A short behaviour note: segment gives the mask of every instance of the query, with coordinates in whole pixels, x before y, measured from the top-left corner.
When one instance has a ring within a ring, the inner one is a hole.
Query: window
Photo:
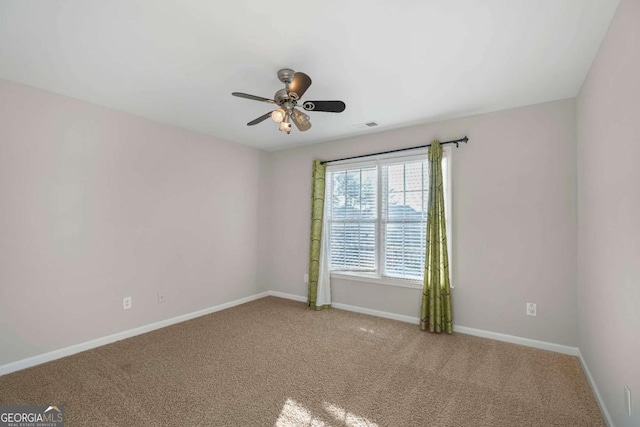
[[[414,286],[422,282],[424,265],[429,182],[428,177],[429,171],[426,153],[416,156],[397,158],[383,158],[373,161],[332,165],[327,168],[327,195],[331,197],[327,220],[330,243],[330,262],[332,275],[348,274],[350,278],[355,278]],[[449,218],[449,150],[444,149],[443,172],[445,196],[445,209]]]

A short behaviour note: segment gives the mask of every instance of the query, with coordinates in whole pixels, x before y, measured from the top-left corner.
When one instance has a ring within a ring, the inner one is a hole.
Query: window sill
[[[384,277],[379,277],[376,275],[369,273],[356,273],[348,272],[334,271],[329,274],[332,279],[347,280],[377,284],[421,290],[423,286],[421,281],[408,280],[396,279]]]

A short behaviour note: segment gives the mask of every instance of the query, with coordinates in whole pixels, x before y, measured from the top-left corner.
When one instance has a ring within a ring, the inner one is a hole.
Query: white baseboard
[[[520,337],[494,332],[467,327],[455,325],[454,331],[460,333],[512,343],[574,356],[579,355],[578,348]],[[334,302],[330,305],[335,308],[374,316],[415,324],[420,324],[420,318],[366,308]],[[269,291],[269,295],[292,300],[306,302],[308,298],[300,296],[281,292]]]
[[[302,296],[286,293],[274,291],[267,291],[268,295],[291,300],[302,302],[307,302],[307,298],[306,296]]]
[[[0,366],[0,376],[28,368],[75,354],[84,351],[108,344],[128,338],[165,327],[229,308],[268,296],[270,292],[263,292],[258,294],[236,300],[201,310],[193,312],[121,332],[49,352],[6,364]]]
[[[339,303],[332,302],[331,305],[333,308],[375,316],[415,324],[419,324],[419,318],[371,309]],[[272,291],[268,291],[269,295],[285,299],[303,302],[307,302],[307,297],[287,293]]]
[[[371,309],[339,303],[332,303],[331,306],[335,308],[358,313],[379,317],[390,319],[413,324],[418,326],[420,323],[420,319],[417,317],[408,316],[399,314]]]
[[[577,355],[580,361],[589,383],[595,396],[605,420],[605,421],[609,427],[614,427],[613,421],[609,413],[596,384],[588,367],[579,349]]]
[[[578,348],[542,341],[510,335],[478,329],[462,326],[454,325],[454,331],[460,333],[496,340],[550,351],[574,356],[578,356]]]

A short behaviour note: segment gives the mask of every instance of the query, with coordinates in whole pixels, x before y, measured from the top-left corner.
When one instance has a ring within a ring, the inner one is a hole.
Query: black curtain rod
[[[321,164],[324,164],[341,161],[367,157],[399,152],[419,149],[424,148],[431,146],[431,144],[427,144],[425,145],[398,149],[368,154],[344,158],[325,161],[322,161]],[[468,143],[468,137],[466,136],[461,139],[443,142],[440,142],[440,145],[455,144],[457,148],[461,142]]]

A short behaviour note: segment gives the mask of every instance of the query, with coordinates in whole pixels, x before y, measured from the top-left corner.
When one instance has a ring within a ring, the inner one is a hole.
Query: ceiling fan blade
[[[288,91],[289,96],[293,99],[296,100],[300,99],[311,85],[312,81],[310,77],[304,73],[300,72],[296,72],[289,86]]]
[[[312,126],[309,120],[310,119],[308,115],[295,108],[292,111],[291,118],[294,123],[299,131],[303,132],[309,130]]]
[[[344,111],[346,107],[345,103],[341,101],[305,101],[303,104],[303,108],[308,111],[315,111],[328,112],[339,113]]]
[[[232,95],[234,96],[252,100],[270,103],[275,105],[275,101],[271,99],[266,98],[239,92],[233,92]]]
[[[272,112],[269,112],[247,123],[247,126],[252,126],[260,123],[270,117],[271,117]]]

